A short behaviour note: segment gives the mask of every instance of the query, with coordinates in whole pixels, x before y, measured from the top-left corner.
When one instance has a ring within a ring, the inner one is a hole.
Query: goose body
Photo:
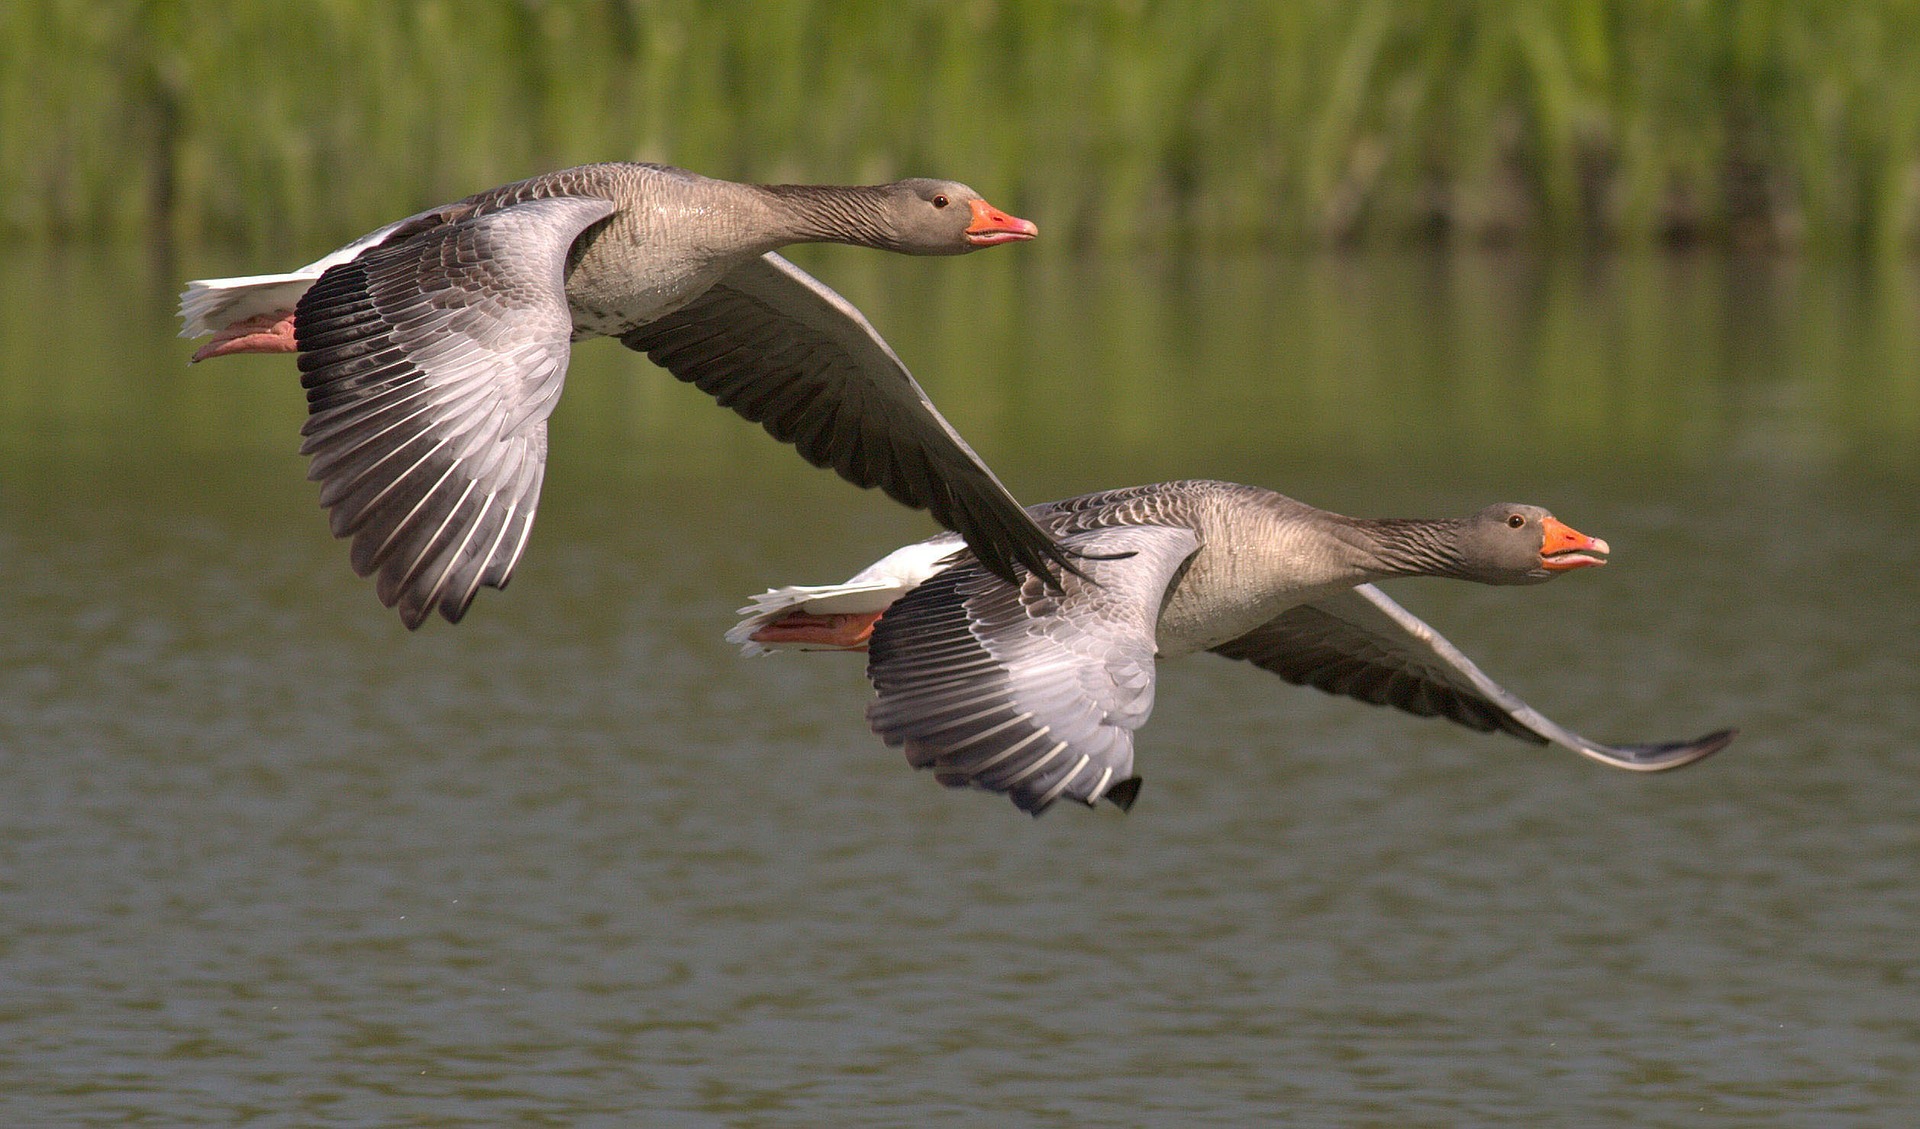
[[[1058,593],[1028,579],[1013,585],[982,569],[956,537],[939,538],[896,552],[844,586],[777,589],[756,598],[727,638],[752,654],[785,647],[869,650],[868,676],[877,692],[867,716],[875,732],[945,784],[998,791],[1036,815],[1064,797],[1092,805],[1104,796],[1128,808],[1137,794],[1132,735],[1151,713],[1157,661],[1205,650],[1253,663],[1291,682],[1541,744],[1555,743],[1612,767],[1653,772],[1692,763],[1724,748],[1734,734],[1723,730],[1689,742],[1613,746],[1591,741],[1555,723],[1494,682],[1444,637],[1373,586],[1376,580],[1424,574],[1500,585],[1540,583],[1571,570],[1605,564],[1606,542],[1579,534],[1538,507],[1502,503],[1464,519],[1357,519],[1331,513],[1260,488],[1213,481],[1181,481],[1100,493],[1032,507],[1030,513],[1081,557],[1086,577],[1069,576]]]
[[[614,163],[577,167],[510,184],[396,221],[294,272],[191,282],[181,300],[183,336],[216,335],[195,360],[238,352],[297,352],[310,406],[303,445],[336,536],[352,538],[352,562],[360,575],[378,574],[378,594],[412,628],[435,610],[457,622],[481,586],[505,587],[530,532],[545,463],[546,423],[562,387],[572,341],[614,336],[796,448],[807,460],[922,509],[961,534],[986,567],[1009,579],[1075,567],[938,412],[897,356],[855,307],[773,251],[796,242],[842,242],[911,254],[953,254],[1034,237],[1035,226],[992,207],[964,184],[922,179],[858,187],[739,184],[659,165]]]

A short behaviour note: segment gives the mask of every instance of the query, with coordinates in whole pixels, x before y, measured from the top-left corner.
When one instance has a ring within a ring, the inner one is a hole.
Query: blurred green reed
[[[12,238],[221,240],[260,249],[316,251],[416,208],[556,166],[617,157],[669,161],[715,175],[762,180],[870,181],[916,173],[957,176],[1044,225],[1053,248],[1449,242],[1691,242],[1901,251],[1920,241],[1920,5],[1908,0],[1302,0],[1290,2],[927,0],[595,0],[318,0],[300,5],[209,0],[11,0],[0,8],[0,231]]]

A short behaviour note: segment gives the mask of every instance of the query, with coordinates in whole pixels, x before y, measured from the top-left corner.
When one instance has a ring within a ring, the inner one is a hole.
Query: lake
[[[558,414],[539,524],[510,591],[483,591],[464,623],[407,632],[350,570],[296,452],[305,403],[289,357],[238,357],[190,367],[171,314],[180,279],[285,268],[214,248],[166,261],[114,251],[7,252],[0,270],[0,962],[0,1123],[97,1125],[1664,1125],[1889,1126],[1920,1108],[1920,581],[1920,278],[1907,266],[1688,257],[1047,258],[1018,250],[927,262],[830,247],[795,256],[866,309],[961,431],[1025,501],[1186,476],[1250,481],[1355,515],[1460,515],[1497,500],[1536,502],[1613,545],[1612,564],[1527,590],[1411,580],[1389,590],[1556,721],[1603,740],[1678,739],[1737,724],[1733,747],[1687,771],[1651,777],[1314,693],[1208,655],[1168,665],[1138,751],[1140,803],[1027,818],[998,796],[943,790],[866,731],[861,660],[827,653],[744,661],[720,640],[746,596],[773,584],[833,582],[934,526],[925,517],[845,485],[610,341],[580,346]]]

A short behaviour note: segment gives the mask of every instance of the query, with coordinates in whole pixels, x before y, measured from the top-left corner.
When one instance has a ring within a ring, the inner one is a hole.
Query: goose
[[[377,595],[413,629],[435,611],[458,623],[482,585],[504,589],[527,543],[545,466],[547,420],[559,396],[573,340],[613,336],[797,449],[806,460],[930,514],[963,537],[986,569],[1010,581],[1076,567],[941,415],[892,349],[853,305],[774,250],[800,242],[846,243],[917,255],[951,255],[1035,238],[1036,225],[995,208],[964,183],[918,178],[874,186],[760,185],[730,182],[659,164],[605,163],[566,169],[506,185],[394,222],[290,273],[191,281],[181,297],[182,337],[214,335],[193,360],[248,352],[296,352],[309,406],[302,446],[336,537],[352,538],[351,564],[362,577],[377,573]]]
[[[1133,735],[1152,711],[1157,661],[1205,651],[1252,663],[1296,684],[1539,744],[1556,744],[1612,767],[1643,772],[1677,769],[1724,749],[1736,732],[1727,728],[1687,742],[1611,745],[1588,740],[1548,719],[1488,677],[1454,645],[1374,586],[1374,580],[1434,575],[1497,585],[1533,584],[1606,562],[1609,545],[1572,529],[1538,506],[1496,503],[1462,519],[1367,519],[1342,516],[1256,486],[1188,479],[1098,493],[1030,507],[1030,512],[1078,556],[1086,571],[1054,593],[1030,578],[1011,584],[988,571],[949,533],[900,549],[839,585],[783,587],[755,596],[726,638],[751,656],[783,649],[868,651],[867,675],[876,693],[866,714],[871,730],[944,785],[1000,792],[1036,817],[1062,798],[1093,806],[1103,797],[1128,811],[1141,788],[1133,767]]]

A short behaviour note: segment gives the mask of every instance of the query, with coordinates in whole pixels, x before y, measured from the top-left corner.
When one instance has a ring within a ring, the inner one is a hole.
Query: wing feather
[[[1032,577],[1012,586],[969,558],[936,575],[892,605],[876,626],[871,640],[868,673],[877,693],[867,712],[871,727],[890,745],[903,747],[911,765],[932,769],[940,783],[1006,793],[1019,808],[1037,815],[1063,797],[1091,805],[1107,794],[1129,805],[1137,788],[1120,786],[1134,779],[1132,735],[1152,711],[1156,625],[1167,585],[1199,545],[1191,529],[1135,525],[1077,533],[1062,543],[1082,557],[1087,577],[1068,576],[1057,594]]]
[[[860,312],[845,299],[781,257],[770,253],[737,268],[687,306],[623,335],[622,341],[796,449],[811,464],[830,468],[861,487],[878,487],[906,506],[929,509],[936,520],[960,533],[989,572],[1009,581],[1019,580],[1018,568],[1052,581],[1055,570],[1074,571],[1078,566],[1028,514],[937,410],[894,352]]]
[[[504,587],[525,545],[537,504],[546,453],[546,422],[564,382],[572,326],[564,291],[564,263],[576,237],[615,209],[598,197],[553,196],[474,214],[396,238],[328,268],[302,297],[296,312],[296,332],[309,407],[303,445],[336,536],[353,537],[352,562],[360,575],[378,574],[378,596],[413,628],[436,610],[457,622],[481,586]]]
[[[1216,653],[1253,663],[1293,683],[1422,716],[1439,716],[1480,732],[1504,732],[1537,745],[1556,744],[1610,766],[1637,771],[1657,771],[1688,765],[1726,747],[1735,733],[1724,729],[1692,741],[1612,746],[1587,739],[1553,722],[1487,676],[1448,640],[1370,583],[1348,591],[1291,609],[1253,631],[1213,648]]]

